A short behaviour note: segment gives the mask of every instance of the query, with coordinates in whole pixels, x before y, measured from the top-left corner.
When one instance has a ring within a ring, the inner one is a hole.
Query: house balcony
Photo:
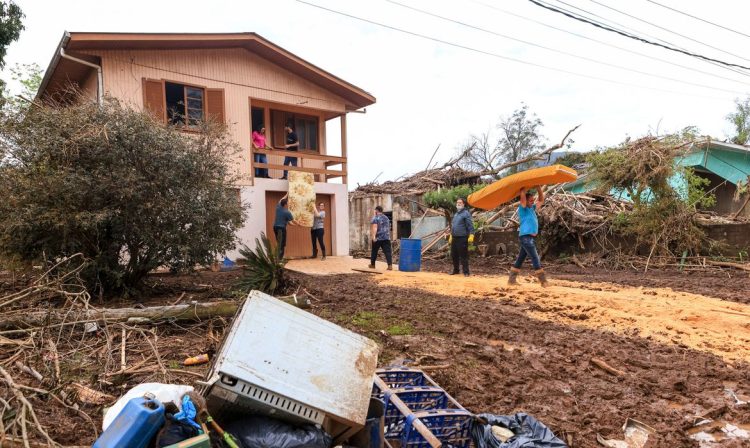
[[[317,152],[307,150],[291,151],[276,149],[253,149],[251,173],[255,182],[255,173],[256,169],[267,169],[270,177],[278,179],[283,175],[283,170],[313,173],[316,182],[330,183],[328,182],[335,179],[341,179],[340,183],[347,184],[347,157],[320,154]],[[283,163],[285,157],[292,157],[297,159],[297,166],[285,166]],[[256,162],[256,155],[265,155],[268,163],[262,163]]]

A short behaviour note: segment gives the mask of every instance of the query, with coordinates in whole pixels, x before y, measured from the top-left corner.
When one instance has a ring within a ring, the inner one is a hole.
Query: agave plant
[[[268,238],[265,233],[261,233],[260,238],[256,238],[254,251],[245,246],[238,252],[246,259],[246,265],[244,269],[244,274],[236,286],[246,292],[252,290],[259,290],[269,294],[273,294],[284,285],[285,281],[284,274],[284,267],[286,262],[283,258],[279,256],[279,251],[277,245]]]

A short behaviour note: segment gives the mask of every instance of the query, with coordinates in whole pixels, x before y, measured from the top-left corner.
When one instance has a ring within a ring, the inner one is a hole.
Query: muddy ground
[[[717,298],[744,313],[743,290],[748,291],[748,280],[721,272],[680,276],[670,272],[651,272],[646,276],[624,271],[590,270],[588,275],[576,267],[555,266],[549,270],[561,285],[545,291],[525,278],[522,286],[528,294],[511,293],[498,286],[502,279],[487,276],[500,268],[490,260],[473,262],[474,276],[465,288],[460,278],[431,273],[417,274],[396,273],[319,276],[291,273],[293,284],[289,292],[308,291],[314,298],[312,312],[376,340],[382,346],[381,365],[400,363],[428,367],[434,378],[470,411],[509,414],[522,411],[535,416],[577,447],[596,447],[596,433],[608,438],[622,438],[622,425],[629,416],[657,429],[647,447],[698,447],[688,436],[697,417],[704,416],[750,429],[750,406],[737,404],[725,391],[732,390],[741,400],[750,401],[750,372],[745,349],[735,349],[733,335],[712,331],[710,338],[726,338],[726,344],[699,345],[691,338],[704,330],[700,321],[689,321],[688,326],[651,334],[635,327],[649,325],[650,320],[634,320],[632,332],[620,322],[608,329],[605,318],[615,315],[601,309],[602,301],[589,307],[552,305],[566,294],[577,300],[625,291],[639,299],[669,295],[671,300],[700,300],[703,293],[711,304]],[[154,342],[172,381],[194,384],[207,366],[186,368],[179,365],[184,357],[215,350],[227,321],[216,321],[188,326],[165,322],[140,339],[136,331],[129,338],[128,366],[154,356],[146,338]],[[148,362],[149,371],[127,375],[101,375],[118,368],[119,336],[100,333],[81,339],[88,348],[87,363],[71,359],[63,361],[63,375],[115,397],[139,382],[164,380],[164,375],[153,360]],[[151,287],[137,302],[147,305],[193,300],[203,301],[232,296],[231,287],[239,274],[203,272],[188,276],[154,275],[149,280]],[[45,397],[29,394],[41,419],[55,439],[65,445],[90,444],[94,437],[91,423],[100,428],[103,406],[77,403],[93,422]],[[602,359],[625,375],[612,375],[593,365],[592,358]],[[16,379],[34,388],[38,383],[5,364]],[[48,360],[26,358],[46,375],[50,372]],[[750,326],[750,321],[728,314],[728,324]],[[426,263],[427,270],[444,271],[447,265],[443,261]],[[745,446],[738,440],[723,440],[717,447]],[[119,306],[128,302],[109,302],[107,306]],[[663,288],[674,288],[674,295]]]
[[[646,272],[630,268],[614,270],[593,266],[583,268],[567,262],[554,262],[545,264],[549,277],[582,282],[603,282],[636,287],[665,288],[709,296],[750,305],[750,272],[731,269],[713,269],[709,270],[693,269],[680,271],[677,267],[651,269]],[[470,269],[473,273],[488,275],[505,274],[509,268],[512,260],[498,257],[472,257]],[[448,260],[440,260],[425,260],[422,265],[425,270],[435,272],[450,272],[453,264]],[[525,270],[531,269],[527,260]]]
[[[622,424],[629,416],[655,427],[658,433],[648,444],[653,447],[698,446],[686,435],[696,416],[709,415],[739,424],[750,424],[750,407],[735,405],[725,392],[727,387],[741,394],[750,395],[750,374],[746,363],[729,364],[719,356],[678,345],[667,345],[636,336],[626,336],[531,318],[525,314],[527,306],[510,299],[489,298],[476,300],[424,291],[418,288],[402,288],[380,285],[378,275],[359,274],[331,277],[300,277],[300,281],[319,299],[317,312],[322,316],[374,338],[383,344],[383,364],[411,360],[416,364],[438,366],[432,373],[435,379],[471,411],[507,414],[522,411],[534,415],[552,427],[557,434],[571,436],[575,447],[595,447],[597,432],[608,438],[622,438]],[[626,373],[623,377],[614,376],[592,365],[591,358],[600,358]],[[724,447],[738,442],[727,441]]]

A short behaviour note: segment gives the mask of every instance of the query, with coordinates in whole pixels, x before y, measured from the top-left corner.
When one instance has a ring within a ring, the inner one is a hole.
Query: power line
[[[656,61],[699,73],[706,75],[741,84],[746,84],[742,81],[717,74],[705,71],[690,66],[684,65],[622,47],[606,42],[595,39],[591,37],[553,26],[544,22],[540,21],[496,7],[478,0],[471,0],[472,2],[493,10],[530,22],[535,23],[541,26],[578,37],[601,45],[617,49],[621,51],[636,55]],[[723,66],[718,66],[723,69],[734,70]],[[750,75],[740,72],[739,73],[750,77]]]
[[[568,74],[575,76],[631,87],[666,92],[681,95],[687,95],[713,99],[720,99],[720,98],[676,91],[635,84],[574,72],[559,68],[537,63],[514,58],[483,50],[456,43],[389,25],[336,10],[302,0],[295,1],[335,14],[402,33],[450,46],[493,57],[522,64]]]
[[[668,50],[704,60],[711,61],[727,66],[740,68],[750,70],[750,67],[727,62],[677,48],[651,41],[611,27],[598,23],[589,20],[573,14],[568,13],[550,5],[542,3],[536,0],[527,0],[538,6],[581,22],[586,23],[601,29],[619,34],[625,37],[651,45],[663,48]]]
[[[738,58],[746,61],[750,61],[750,59],[741,56],[727,51],[718,47],[713,46],[680,33],[673,31],[667,28],[622,11],[600,2],[596,0],[588,0],[591,2],[626,16],[665,31],[699,44],[718,51]]]
[[[750,35],[741,32],[721,25],[702,18],[671,7],[657,2],[652,0],[646,0],[648,2],[669,10],[673,11],[677,13],[694,19],[714,26],[734,33],[740,35],[750,38]]]
[[[641,31],[604,17],[571,4],[563,0],[555,0],[560,3],[594,17],[597,17],[605,21],[615,25],[621,28],[621,30],[628,30],[632,33],[639,34],[653,39],[657,41],[680,49],[686,51],[690,51],[683,47],[654,35]],[[711,61],[702,60],[702,61],[729,71],[748,77],[750,77],[750,74],[739,69],[727,66]],[[558,9],[577,15],[579,14],[568,11],[561,7]],[[594,22],[600,23],[597,20],[582,16]]]
[[[732,93],[740,94],[744,94],[745,92],[720,88],[708,85],[686,81],[679,79],[639,70],[616,64],[605,62],[592,58],[549,47],[513,37],[477,26],[443,16],[393,0],[385,0],[388,2],[404,8],[446,21],[470,28],[475,30],[521,43],[546,50],[605,66],[619,69],[647,76],[704,88]]]

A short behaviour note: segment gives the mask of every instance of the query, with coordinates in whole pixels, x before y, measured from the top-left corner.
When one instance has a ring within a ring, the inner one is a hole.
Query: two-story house
[[[247,220],[238,235],[242,243],[252,246],[262,230],[271,235],[275,205],[288,189],[288,181],[280,179],[285,168],[314,173],[317,200],[326,203],[328,212],[325,220],[328,255],[349,255],[347,169],[347,113],[357,111],[376,102],[371,94],[323,70],[254,33],[206,34],[116,33],[66,33],[56,49],[36,98],[41,98],[64,91],[72,82],[93,100],[100,100],[107,95],[155,115],[167,123],[182,120],[187,133],[192,122],[210,117],[228,124],[231,135],[244,150],[235,162],[242,179],[237,186],[241,200],[250,204]],[[287,256],[294,257],[310,255],[311,249],[309,229],[291,226],[288,233]],[[266,129],[268,163],[261,165],[254,162],[251,132],[260,126]],[[291,154],[284,151],[285,137],[284,126],[293,124],[300,141],[300,152]],[[329,120],[339,120],[340,135],[325,135]],[[298,157],[298,167],[282,167],[285,154]],[[255,167],[268,167],[271,178],[255,178]],[[339,139],[340,154],[329,154],[327,142]]]

